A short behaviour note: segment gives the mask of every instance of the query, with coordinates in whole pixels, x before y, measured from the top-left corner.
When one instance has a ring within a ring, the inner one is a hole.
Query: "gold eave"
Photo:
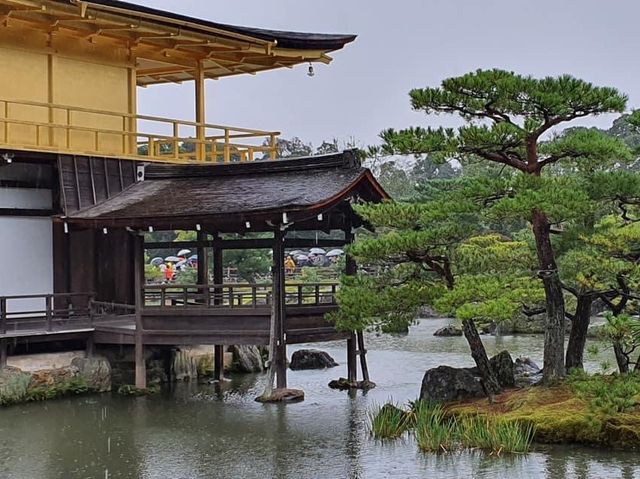
[[[195,69],[201,64],[206,78],[215,79],[282,68],[291,68],[301,63],[314,62],[330,63],[332,59],[325,50],[301,50],[280,48],[275,41],[269,41],[245,35],[177,20],[169,22],[167,18],[100,5],[87,1],[76,1],[73,5],[63,4],[47,0],[0,0],[0,27],[41,31],[50,36],[59,35],[70,40],[109,45],[128,49],[137,71],[137,83],[141,86],[194,80]]]

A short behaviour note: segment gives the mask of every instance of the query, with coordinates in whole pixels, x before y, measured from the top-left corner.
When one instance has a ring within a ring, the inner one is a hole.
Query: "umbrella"
[[[178,252],[177,256],[182,257],[183,257],[191,253],[192,252],[188,249],[183,249]]]
[[[164,263],[164,259],[161,257],[154,257],[150,262],[151,265],[155,266],[159,266]]]
[[[164,259],[165,262],[171,262],[175,263],[181,261],[181,258],[179,258],[175,256],[169,256]]]
[[[188,258],[189,261],[197,261],[198,259],[198,255],[193,255]]]
[[[300,254],[295,257],[295,259],[298,261],[307,261],[309,259],[307,255],[301,254]]]
[[[329,251],[326,255],[327,257],[331,257],[340,256],[344,254],[344,251],[340,249],[336,249]]]
[[[294,257],[296,257],[298,255],[303,254],[305,253],[301,250],[294,250],[288,253],[288,254]]]
[[[186,264],[188,260],[184,259],[176,263],[176,268],[180,268]]]
[[[311,248],[310,250],[310,254],[319,255],[325,255],[326,253],[326,251],[324,249],[320,248]]]

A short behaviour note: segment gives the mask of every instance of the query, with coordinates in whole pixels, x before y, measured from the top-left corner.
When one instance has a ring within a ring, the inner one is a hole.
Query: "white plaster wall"
[[[0,296],[43,294],[53,293],[53,261],[52,238],[52,222],[50,218],[0,217]],[[44,302],[31,300],[18,302],[14,301],[7,305],[9,310],[42,309]]]

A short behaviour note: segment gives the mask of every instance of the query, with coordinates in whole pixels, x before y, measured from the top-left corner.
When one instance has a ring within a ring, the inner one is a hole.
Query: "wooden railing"
[[[144,308],[151,308],[215,308],[219,307],[232,308],[252,308],[271,305],[272,299],[272,284],[234,284],[219,285],[178,285],[172,284],[148,285],[144,286]],[[285,301],[287,305],[298,306],[336,305],[336,295],[338,283],[292,283],[286,285]]]
[[[278,132],[259,130],[133,114],[106,111],[49,103],[0,99],[0,147],[22,150],[49,151],[81,155],[128,158],[144,161],[176,163],[254,161],[260,153],[270,159],[276,159]]]
[[[61,332],[84,328],[90,328],[96,323],[106,320],[111,320],[117,316],[131,314],[136,311],[134,306],[100,302],[94,301],[94,293],[72,293],[68,294],[22,295],[0,297],[0,336],[10,334],[17,334],[21,332]]]

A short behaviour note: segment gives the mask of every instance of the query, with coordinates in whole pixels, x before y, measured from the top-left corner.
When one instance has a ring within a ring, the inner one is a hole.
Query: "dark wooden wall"
[[[110,198],[136,182],[136,163],[132,161],[102,158],[60,155],[58,159],[58,165],[61,197],[60,201],[64,214],[68,215],[81,209],[95,205]]]
[[[126,304],[134,304],[134,265],[133,258],[134,238],[127,230],[110,229],[106,235],[100,230],[71,230],[65,235],[63,224],[54,224],[54,292],[59,293],[77,293],[96,292],[96,300]]]

